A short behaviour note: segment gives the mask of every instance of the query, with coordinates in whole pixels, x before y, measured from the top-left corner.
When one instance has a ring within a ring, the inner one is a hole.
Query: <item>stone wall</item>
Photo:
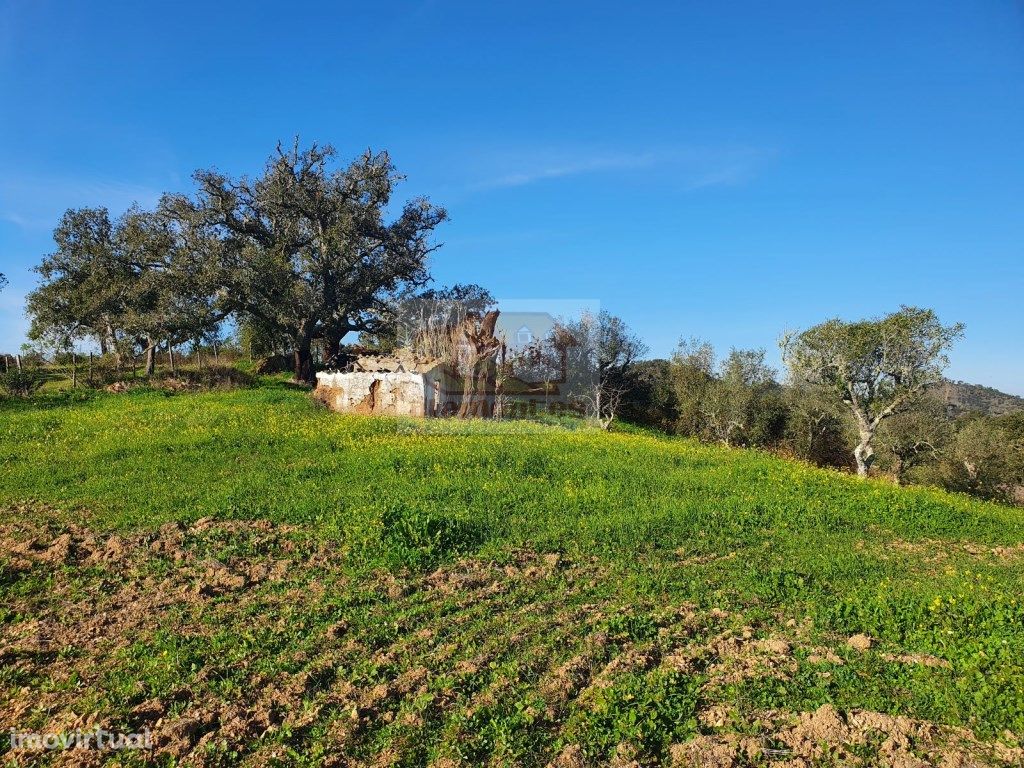
[[[426,393],[424,374],[404,372],[319,372],[317,376],[317,386],[313,394],[331,409],[339,412],[415,416],[425,416]]]

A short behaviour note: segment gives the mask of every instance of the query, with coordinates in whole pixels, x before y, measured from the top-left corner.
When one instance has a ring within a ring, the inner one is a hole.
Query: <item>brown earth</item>
[[[380,766],[416,763],[428,739],[454,744],[476,743],[475,718],[501,707],[531,679],[537,694],[536,726],[557,735],[572,710],[585,710],[622,677],[670,670],[702,679],[699,735],[672,748],[665,764],[708,767],[768,764],[796,768],[824,765],[958,766],[1023,763],[1024,752],[977,740],[972,732],[869,711],[839,711],[828,705],[811,712],[739,712],[719,694],[749,678],[792,676],[802,651],[810,663],[842,664],[843,638],[832,648],[809,645],[808,628],[795,623],[748,624],[741,615],[687,605],[637,605],[611,602],[600,586],[610,576],[599,562],[523,551],[499,563],[469,558],[424,574],[377,571],[355,582],[343,545],[310,539],[302,529],[259,521],[200,521],[126,534],[96,532],[85,517],[24,506],[0,512],[0,581],[7,611],[0,627],[0,730],[68,731],[101,726],[113,731],[152,731],[153,752],[140,757],[189,765],[273,765],[299,755],[319,764]],[[7,752],[10,764],[95,765],[120,758],[111,753],[75,750],[41,755],[28,751]],[[641,640],[608,632],[610,618],[650,615],[658,631]],[[577,743],[528,763],[568,767],[596,764]],[[632,746],[623,742],[603,765],[644,765]],[[474,765],[476,760],[449,750],[433,761],[434,766]],[[941,659],[895,654],[898,663],[943,664]],[[868,654],[873,642],[854,637],[849,644]],[[512,656],[524,659],[514,674],[501,667]],[[494,752],[491,764],[507,764]]]

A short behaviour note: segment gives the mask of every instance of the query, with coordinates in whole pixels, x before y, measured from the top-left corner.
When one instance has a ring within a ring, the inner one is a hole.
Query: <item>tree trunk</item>
[[[860,441],[855,449],[854,454],[857,466],[857,474],[862,477],[867,477],[871,466],[874,460],[874,451],[871,444],[874,435],[873,432],[860,430]]]
[[[893,473],[895,483],[900,486],[904,485],[904,477],[906,470],[906,463],[903,457],[898,453],[894,454],[893,465]]]
[[[457,349],[464,350],[463,370],[464,380],[463,398],[458,414],[461,419],[473,416],[489,417],[493,412],[487,398],[495,396],[497,373],[497,365],[496,361],[500,347],[500,340],[495,337],[494,333],[499,312],[495,310],[487,313],[483,318],[470,314],[464,320],[455,337]]]
[[[488,401],[488,397],[495,395],[496,385],[496,364],[493,356],[487,355],[475,361],[472,370],[465,379],[463,399],[458,415],[461,418],[477,417],[488,418],[492,415],[492,408]]]
[[[113,353],[114,357],[116,370],[120,373],[122,365],[122,357],[117,335],[109,320],[105,321],[104,337],[101,341],[101,352],[105,355],[108,351]]]
[[[150,337],[146,339],[147,346],[146,351],[145,376],[149,377],[153,375],[155,371],[156,345]]]
[[[315,384],[315,379],[314,368],[310,342],[309,340],[305,340],[298,345],[294,351],[294,377],[295,381],[310,384]]]
[[[167,345],[169,365],[172,376],[176,374],[175,367],[175,362],[173,345],[171,343],[168,339]]]
[[[332,337],[327,337],[324,341],[324,363],[327,367],[336,366],[338,357],[340,353],[340,339],[336,339]]]

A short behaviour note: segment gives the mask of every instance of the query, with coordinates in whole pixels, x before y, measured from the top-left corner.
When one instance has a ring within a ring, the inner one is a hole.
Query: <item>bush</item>
[[[1014,501],[1019,487],[1024,483],[1024,442],[1018,441],[1008,423],[988,417],[974,416],[961,421],[940,468],[940,483],[947,489],[964,492],[983,498],[1008,502]]]
[[[627,373],[627,387],[622,400],[620,416],[624,421],[669,432],[673,431],[679,418],[676,397],[672,377],[672,362],[665,360],[657,359],[637,362]]]
[[[107,391],[118,393],[126,392],[135,389],[157,389],[172,392],[221,391],[254,387],[258,381],[255,376],[232,366],[208,366],[200,369],[190,368],[180,368],[173,373],[162,370],[147,379],[118,380],[106,387]]]
[[[12,369],[0,374],[0,391],[10,396],[28,398],[40,389],[45,381],[45,377],[37,371]]]
[[[200,390],[226,390],[251,387],[255,385],[257,380],[253,375],[242,371],[235,367],[222,365],[199,368],[179,369],[172,374],[168,371],[162,371],[151,379],[153,386],[171,389]]]

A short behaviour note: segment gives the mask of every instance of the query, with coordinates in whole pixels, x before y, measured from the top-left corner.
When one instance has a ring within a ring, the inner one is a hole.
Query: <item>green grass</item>
[[[417,738],[383,721],[362,734],[355,753],[365,756],[396,748],[414,764],[452,753],[471,765],[491,760],[537,764],[567,744],[581,745],[585,755],[605,758],[623,741],[653,760],[699,731],[698,710],[717,700],[745,715],[767,710],[809,711],[827,702],[973,728],[984,739],[1024,737],[1024,553],[990,554],[1024,545],[1024,512],[930,489],[902,489],[748,451],[723,449],[685,440],[526,423],[493,424],[344,417],[316,408],[305,393],[278,382],[252,390],[192,395],[140,392],[0,405],[0,506],[57,507],[104,533],[149,531],[171,521],[264,520],[297,526],[303,539],[344,553],[334,578],[347,585],[392,574],[411,582],[460,558],[504,562],[515,552],[561,553],[567,562],[601,569],[576,596],[526,590],[490,613],[479,605],[447,606],[446,612],[467,617],[453,637],[459,659],[486,651],[495,618],[513,610],[568,611],[591,602],[629,612],[630,622],[607,625],[595,620],[575,634],[567,626],[524,622],[526,648],[492,647],[493,665],[466,681],[442,676],[421,696],[396,701],[395,717],[416,713]],[[583,703],[544,717],[531,663],[541,658],[548,669],[570,656],[540,628],[566,632],[566,649],[592,632],[623,636],[630,646],[667,650],[677,625],[655,620],[659,607],[684,604],[731,613],[722,626],[748,624],[765,637],[792,621],[805,629],[790,674],[750,677],[709,688],[700,672],[630,669]],[[246,686],[251,664],[284,670],[287,658],[344,613],[364,648],[402,645],[388,625],[426,626],[432,621],[416,595],[361,603],[359,588],[339,586],[339,594],[311,604],[302,632],[241,638],[231,629],[244,618],[215,613],[216,651],[172,632],[145,636],[121,660],[160,697],[210,665],[224,671],[210,692],[229,700]],[[296,735],[275,736],[293,755],[284,762],[315,761],[332,721],[328,717]],[[357,654],[343,664],[347,682],[368,687],[408,669],[422,649],[392,669],[372,668]],[[0,579],[5,598],[40,599],[48,587],[36,575]],[[209,551],[226,562],[265,555],[230,537]],[[125,712],[135,698],[96,683],[96,707]],[[809,659],[811,646],[832,647],[845,663],[822,666]],[[891,661],[898,654],[928,654],[950,665],[929,667]],[[844,639],[865,632],[878,642],[868,654],[847,649]],[[499,698],[468,706],[498,681],[509,688]],[[454,697],[466,706],[432,708],[425,695]]]

